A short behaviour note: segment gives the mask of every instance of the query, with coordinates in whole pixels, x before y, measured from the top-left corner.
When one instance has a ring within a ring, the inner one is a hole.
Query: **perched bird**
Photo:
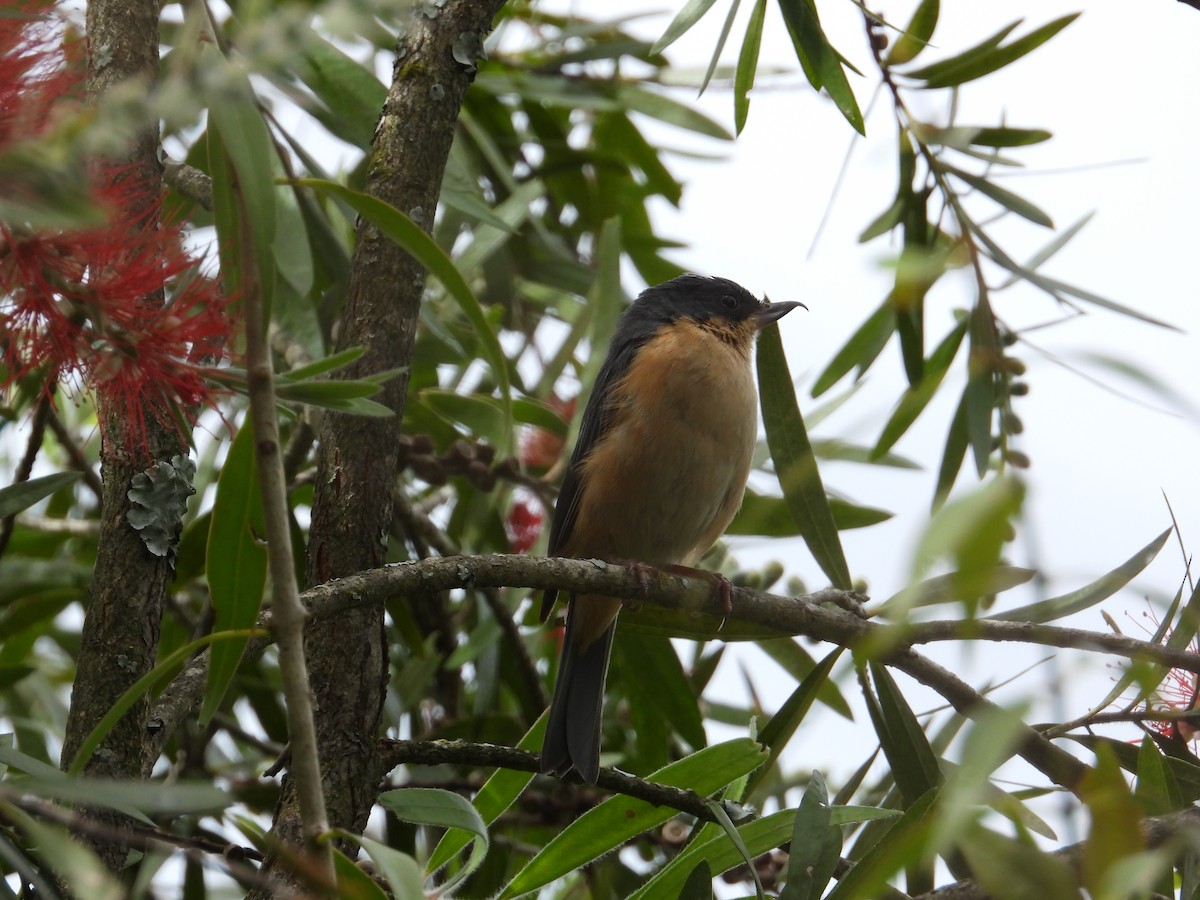
[[[721,536],[741,505],[757,435],[757,394],[750,360],[757,332],[801,304],[760,301],[739,285],[726,279],[684,275],[644,291],[622,315],[584,413],[578,439],[554,510],[549,539],[549,555],[669,567],[690,566]],[[585,781],[594,784],[598,776],[603,693],[620,601],[602,596],[572,595],[568,607],[562,655],[541,756],[541,770],[561,775],[574,767]],[[547,591],[541,610],[543,621],[550,615],[558,592]]]

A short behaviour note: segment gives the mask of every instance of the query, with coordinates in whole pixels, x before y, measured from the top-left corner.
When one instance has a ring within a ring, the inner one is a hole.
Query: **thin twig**
[[[313,874],[331,887],[336,884],[331,842],[319,840],[329,830],[318,755],[312,700],[304,651],[305,610],[300,600],[291,541],[287,489],[282,462],[275,398],[273,369],[265,331],[265,313],[260,294],[253,239],[245,198],[235,181],[234,195],[237,209],[243,281],[248,386],[257,465],[267,543],[273,610],[272,631],[279,645],[279,662],[286,704],[291,754],[291,767],[300,806],[306,852],[314,864]]]
[[[73,467],[81,473],[83,482],[98,500],[102,499],[102,486],[99,476],[72,435],[68,431],[52,405],[47,414],[47,425],[66,454]]]
[[[29,797],[11,798],[12,804],[35,818],[67,827],[74,833],[83,833],[99,841],[137,849],[148,853],[160,850],[165,845],[178,850],[194,862],[219,869],[243,887],[265,886],[264,880],[255,869],[241,860],[261,860],[261,855],[255,848],[226,843],[220,843],[200,837],[175,834],[158,828],[132,824],[114,827],[107,823],[77,814],[46,801]],[[50,869],[54,869],[54,860],[44,860]]]
[[[13,480],[14,485],[28,481],[35,461],[43,443],[46,421],[52,400],[48,389],[40,398],[34,409],[31,420],[31,433],[25,452],[17,467]],[[0,520],[0,557],[2,557],[12,535],[16,517],[16,512]]]

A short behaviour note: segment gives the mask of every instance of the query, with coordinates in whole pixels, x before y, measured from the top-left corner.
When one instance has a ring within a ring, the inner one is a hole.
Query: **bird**
[[[741,506],[757,436],[757,393],[751,364],[754,342],[760,331],[803,303],[761,301],[733,280],[686,273],[642,292],[620,317],[582,417],[578,438],[564,476],[551,521],[548,555],[670,569],[690,568],[721,536]],[[564,776],[573,768],[584,781],[594,785],[598,778],[604,689],[621,601],[598,595],[571,595],[568,602],[561,657],[540,758],[541,772]],[[543,596],[541,619],[547,620],[559,593],[550,589]]]

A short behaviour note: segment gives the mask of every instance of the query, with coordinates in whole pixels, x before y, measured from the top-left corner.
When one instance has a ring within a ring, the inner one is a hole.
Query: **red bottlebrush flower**
[[[67,49],[58,38],[53,0],[13,0],[0,18],[0,150],[37,137],[46,131],[63,99],[79,92],[82,86],[82,66],[69,64],[76,61],[67,59]]]
[[[528,428],[523,431],[520,441],[520,458],[525,467],[544,469],[549,469],[557,462],[562,453],[565,443],[563,438],[539,428]],[[548,404],[568,422],[572,419],[575,410],[577,398],[565,400],[552,396]]]
[[[0,223],[0,389],[36,370],[48,384],[63,380],[97,392],[124,418],[129,450],[148,447],[146,413],[165,424],[194,423],[201,406],[215,404],[215,389],[201,376],[201,367],[212,366],[224,356],[232,325],[227,302],[216,283],[196,272],[197,261],[184,248],[180,223],[161,223],[161,186],[154,174],[118,164],[97,175],[101,186],[92,190],[92,201],[104,213],[101,225],[58,230]],[[68,58],[50,23],[52,4],[43,0],[18,0],[16,12],[0,16],[0,152],[40,136],[56,114],[54,105],[81,84],[82,60]]]
[[[541,533],[544,521],[544,512],[539,501],[531,496],[516,498],[505,520],[505,529],[508,537],[511,553],[527,553],[533,547]]]
[[[1181,713],[1197,710],[1200,705],[1200,680],[1196,673],[1176,668],[1168,671],[1146,702],[1147,709],[1156,713]],[[1182,721],[1156,721],[1146,720],[1146,726],[1161,735],[1187,743],[1194,740],[1200,733],[1200,728],[1190,722]],[[1151,608],[1141,614],[1153,623],[1153,631],[1138,622],[1138,626],[1148,634],[1157,633],[1160,623],[1157,616]],[[1200,653],[1200,643],[1193,637],[1186,649],[1192,653]],[[1163,637],[1164,642],[1170,635],[1169,629]]]

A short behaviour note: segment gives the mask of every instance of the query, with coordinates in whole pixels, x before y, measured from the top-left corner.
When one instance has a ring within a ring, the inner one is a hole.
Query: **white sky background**
[[[1200,435],[1195,389],[1200,371],[1194,336],[1200,329],[1196,276],[1196,205],[1200,198],[1200,53],[1200,12],[1172,0],[979,3],[944,0],[938,30],[922,64],[956,53],[1024,16],[1018,35],[1085,6],[1084,15],[1040,49],[1001,72],[962,88],[958,123],[1049,128],[1055,137],[1046,144],[1005,153],[1026,163],[1025,173],[1001,183],[1036,202],[1063,229],[1094,210],[1094,219],[1042,271],[1182,328],[1182,335],[1082,304],[1088,315],[1029,335],[1034,344],[1143,401],[1122,400],[1020,345],[1011,352],[1027,363],[1031,393],[1014,404],[1027,429],[1013,445],[1032,457],[1025,521],[1010,554],[1014,563],[1039,566],[1049,579],[1045,594],[1013,592],[1000,602],[1014,605],[1076,589],[1118,565],[1171,523],[1161,492],[1168,493],[1189,548],[1200,548],[1200,498],[1196,490]],[[818,406],[806,393],[817,373],[885,295],[892,281],[886,263],[896,250],[885,239],[859,246],[856,235],[892,200],[896,184],[894,127],[885,97],[867,121],[868,138],[856,142],[844,181],[811,259],[806,259],[853,134],[834,106],[806,85],[774,4],[770,4],[760,65],[777,64],[791,74],[760,81],[744,132],[719,164],[676,159],[671,168],[687,182],[681,210],[657,209],[658,232],[689,244],[672,256],[695,271],[729,277],[776,300],[803,300],[809,307],[782,320],[784,339],[803,410]],[[826,486],[859,502],[897,512],[894,521],[842,535],[852,571],[880,601],[904,586],[926,516],[946,431],[965,376],[959,361],[934,404],[894,449],[927,466],[918,473],[835,462],[822,467]],[[1109,658],[1071,654],[1026,676],[998,697],[1006,701],[1065,692],[1064,704],[1036,708],[1029,720],[1080,715],[1107,693],[1114,675]],[[872,368],[865,389],[813,432],[873,445],[904,384],[894,345]],[[822,712],[792,744],[789,766],[827,770],[836,787],[869,752],[861,732]],[[978,685],[1010,677],[1049,652],[1012,645],[944,647],[931,654]],[[1170,597],[1184,575],[1178,546],[1172,542],[1133,587],[1101,606],[1137,637],[1144,596]],[[859,12],[851,3],[819,4],[829,38],[869,77],[850,76],[864,110],[876,85]],[[739,540],[734,547],[745,564],[780,558],[814,588],[827,583],[800,542]],[[1016,328],[1059,318],[1057,304],[1033,287],[1017,286],[994,297],[995,310]],[[676,66],[705,68],[728,7],[724,1],[666,52]],[[966,306],[972,295],[969,273],[951,275],[927,303],[927,350],[949,330],[953,306]],[[1184,410],[1131,381],[1079,359],[1089,351],[1113,355],[1161,380],[1195,406]],[[1055,235],[1011,215],[990,230],[1015,259],[1026,260]],[[727,661],[710,691],[715,698],[745,701],[741,674]],[[948,93],[913,93],[908,103],[929,121],[944,122]],[[767,710],[774,710],[795,686],[786,676],[755,679]],[[732,130],[732,95],[717,86],[697,103]],[[630,23],[629,30],[652,39],[661,34],[682,2],[662,14]],[[735,64],[751,2],[746,0],[721,62]],[[872,3],[890,22],[906,24],[914,2]],[[1076,616],[1070,624],[1107,631],[1098,607]],[[611,4],[612,15],[646,10],[644,1]],[[600,15],[594,3],[571,4],[582,15]],[[959,487],[974,485],[969,461]],[[781,673],[764,659],[758,675]],[[663,135],[669,145],[682,146],[677,131]],[[706,153],[723,150],[716,142],[700,141]],[[1113,736],[1136,738],[1128,725]]]

